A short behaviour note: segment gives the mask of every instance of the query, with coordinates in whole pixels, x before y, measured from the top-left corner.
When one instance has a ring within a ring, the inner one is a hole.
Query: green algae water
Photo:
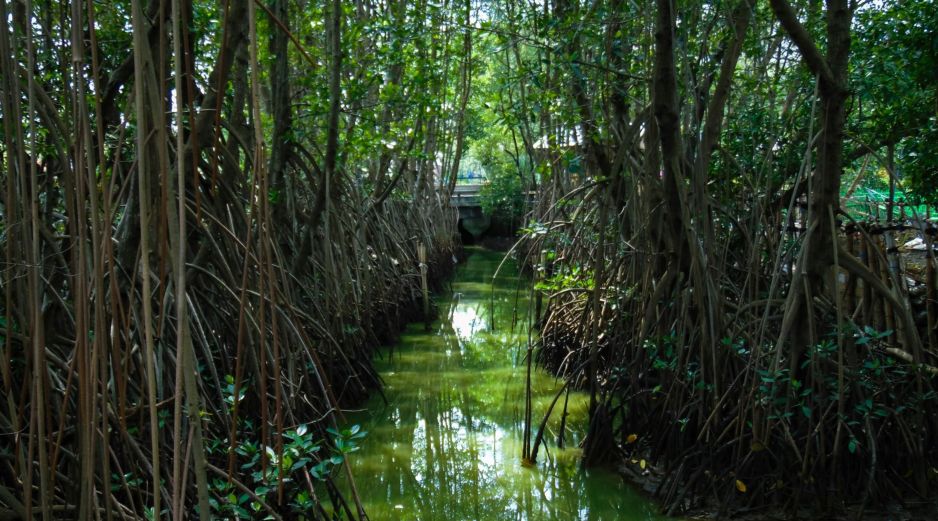
[[[437,297],[441,317],[427,333],[422,323],[409,326],[397,344],[383,351],[375,363],[385,382],[384,395],[372,397],[364,411],[348,419],[367,431],[361,450],[350,455],[357,489],[371,520],[651,520],[660,519],[653,505],[608,471],[580,470],[578,445],[584,432],[589,397],[577,392],[569,394],[564,450],[556,447],[564,398],[559,399],[545,436],[548,453],[542,444],[536,467],[521,466],[525,376],[524,355],[528,340],[527,315],[529,308],[527,284],[519,280],[517,266],[510,261],[505,262],[493,284],[492,278],[504,254],[472,248],[467,261],[457,269],[451,292]],[[539,370],[532,376],[534,430],[563,383]]]

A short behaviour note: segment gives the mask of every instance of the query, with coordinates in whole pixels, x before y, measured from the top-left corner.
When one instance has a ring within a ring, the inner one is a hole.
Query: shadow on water
[[[552,444],[533,469],[520,464],[525,372],[520,358],[528,338],[523,319],[511,330],[512,317],[524,317],[528,307],[527,290],[518,291],[518,272],[515,264],[507,262],[495,283],[493,300],[491,278],[502,259],[502,254],[473,248],[467,262],[457,270],[450,294],[440,296],[442,318],[426,333],[422,324],[412,324],[391,351],[387,349],[375,363],[386,383],[387,404],[378,395],[368,402],[365,413],[349,418],[369,432],[360,451],[350,455],[357,486],[367,512],[373,520],[656,520],[655,507],[608,471],[580,471],[578,443],[583,435],[588,397],[581,393],[570,394],[565,450]],[[562,383],[540,371],[533,378],[534,415],[538,420]],[[559,424],[559,410],[549,425],[548,439],[556,440]],[[493,332],[488,329],[492,308],[498,329]]]

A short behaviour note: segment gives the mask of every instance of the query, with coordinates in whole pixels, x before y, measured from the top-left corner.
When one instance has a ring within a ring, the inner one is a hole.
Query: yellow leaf
[[[626,440],[628,444],[634,443],[638,438],[639,437],[635,434],[630,434],[627,438]]]
[[[643,470],[646,468],[647,464],[647,463],[645,459],[641,459],[639,463],[641,469]]]
[[[736,487],[739,492],[744,493],[748,490],[746,484],[739,480],[736,480],[735,483]]]

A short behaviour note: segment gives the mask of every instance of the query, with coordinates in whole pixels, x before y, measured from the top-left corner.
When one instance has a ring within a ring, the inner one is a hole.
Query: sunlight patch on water
[[[477,331],[483,330],[486,326],[484,322],[484,318],[478,306],[458,305],[451,316],[451,326],[461,340],[471,340]]]

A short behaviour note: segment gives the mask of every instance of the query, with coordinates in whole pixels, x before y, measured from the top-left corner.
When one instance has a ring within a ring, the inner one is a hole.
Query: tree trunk
[[[270,12],[281,22],[271,30],[269,41],[269,50],[273,60],[270,71],[271,95],[271,105],[273,120],[273,127],[269,175],[271,188],[279,197],[273,207],[273,214],[276,222],[286,221],[285,215],[291,214],[294,203],[287,177],[287,167],[291,161],[293,143],[292,128],[292,102],[288,56],[288,37],[286,31],[290,28],[289,7],[289,0],[272,0]]]
[[[807,232],[798,265],[799,269],[794,278],[784,321],[788,326],[783,328],[779,341],[784,342],[786,334],[791,333],[794,351],[791,358],[793,377],[799,363],[800,354],[806,347],[815,343],[817,334],[811,326],[814,307],[809,291],[836,291],[828,282],[834,265],[834,250],[837,244],[831,215],[839,212],[845,112],[847,69],[851,38],[850,29],[852,14],[846,0],[827,0],[826,27],[828,56],[823,56],[807,31],[798,20],[794,11],[786,0],[771,0],[771,6],[781,24],[799,49],[810,70],[818,79],[821,104],[820,125],[820,138],[818,143],[816,172],[812,180],[812,189],[809,195],[809,213],[807,219]]]

